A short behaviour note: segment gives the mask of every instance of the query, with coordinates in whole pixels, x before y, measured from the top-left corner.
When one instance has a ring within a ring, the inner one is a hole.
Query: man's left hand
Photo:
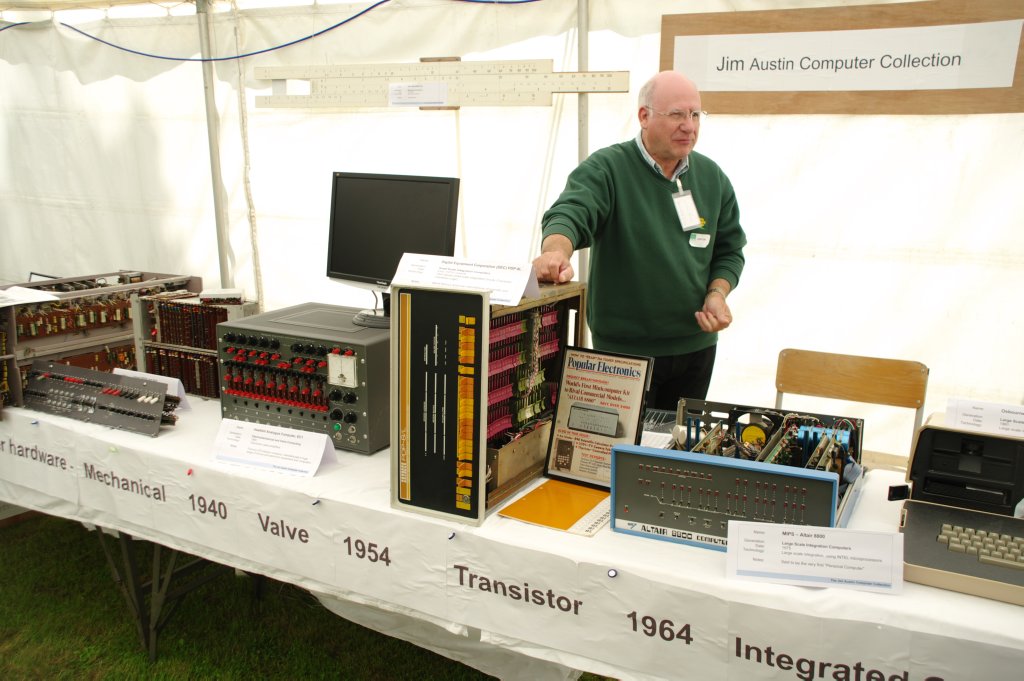
[[[732,324],[732,314],[724,296],[717,291],[713,291],[705,297],[703,308],[695,313],[696,321],[702,330],[709,333],[723,330]]]

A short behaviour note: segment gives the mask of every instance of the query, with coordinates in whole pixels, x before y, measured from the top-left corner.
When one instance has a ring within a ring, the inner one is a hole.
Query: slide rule
[[[255,67],[255,78],[273,81],[273,95],[256,97],[256,106],[261,108],[447,107],[474,106],[551,106],[553,93],[628,93],[628,72],[552,72],[552,60],[485,62],[469,62],[446,60],[393,64],[335,65],[280,67]],[[308,81],[308,93],[288,94],[289,81]]]

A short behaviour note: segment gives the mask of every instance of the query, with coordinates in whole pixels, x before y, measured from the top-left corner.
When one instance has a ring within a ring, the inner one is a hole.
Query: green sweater
[[[684,354],[709,347],[717,343],[717,334],[701,331],[693,314],[702,308],[706,289],[712,279],[723,278],[736,288],[745,262],[742,250],[747,241],[739,220],[739,210],[731,183],[716,163],[697,152],[689,153],[689,169],[680,176],[683,188],[690,191],[704,226],[684,233],[679,221],[672,196],[677,184],[663,176],[645,161],[634,139],[596,151],[570,174],[562,194],[542,218],[543,236],[562,233],[578,249],[591,247],[587,298],[587,317],[595,348],[615,352],[653,356]],[[691,246],[691,234],[711,236],[706,248]]]

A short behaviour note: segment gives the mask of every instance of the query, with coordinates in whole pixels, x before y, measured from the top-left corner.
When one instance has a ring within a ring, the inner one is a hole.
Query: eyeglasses
[[[691,121],[695,124],[699,124],[703,118],[709,114],[705,111],[689,111],[675,110],[664,112],[658,111],[648,106],[647,109],[655,114],[667,117],[673,124],[677,125],[681,124],[687,119]]]

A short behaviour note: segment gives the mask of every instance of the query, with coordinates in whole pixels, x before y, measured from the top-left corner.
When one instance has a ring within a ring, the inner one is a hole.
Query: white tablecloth
[[[219,562],[304,587],[340,615],[461,660],[502,678],[568,678],[577,668],[625,679],[834,679],[894,680],[1018,678],[1024,658],[1024,611],[1012,605],[909,583],[896,595],[832,588],[811,588],[726,579],[724,553],[601,530],[591,539],[490,515],[479,528],[390,508],[388,450],[368,456],[340,451],[328,455],[313,478],[291,477],[215,462],[212,449],[221,421],[218,401],[194,401],[193,408],[154,438],[18,408],[4,408],[0,425],[0,501],[110,528]],[[869,470],[850,528],[896,532],[899,506],[885,499],[888,486],[902,481],[897,473]]]

